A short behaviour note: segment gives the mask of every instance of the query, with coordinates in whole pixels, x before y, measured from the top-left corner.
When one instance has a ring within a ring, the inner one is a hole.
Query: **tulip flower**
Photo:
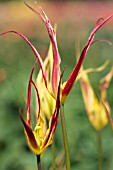
[[[32,151],[37,155],[41,154],[47,147],[49,145],[53,142],[52,141],[56,127],[58,121],[58,117],[60,104],[60,88],[61,78],[60,76],[60,80],[57,92],[57,100],[56,100],[54,112],[49,120],[49,126],[47,129],[46,123],[46,119],[44,113],[42,111],[41,106],[40,108],[41,104],[39,93],[39,92],[34,81],[33,81],[32,77],[36,63],[35,64],[32,69],[29,80],[28,89],[27,107],[27,118],[25,122],[20,113],[20,117],[24,126],[26,138],[29,146]],[[38,111],[38,113],[36,113],[36,119],[35,126],[34,130],[32,127],[31,118],[30,110],[31,96],[31,91],[32,85],[34,88],[36,93],[38,106],[39,106]]]
[[[106,107],[110,116],[110,108],[109,104],[107,100],[107,91],[111,80],[113,75],[113,67],[110,72],[104,77],[100,80],[100,89],[99,87],[100,95],[100,99],[98,99],[98,98],[92,87],[88,77],[86,73],[84,71],[84,73],[80,79],[81,88],[83,97],[86,110],[87,113],[90,121],[93,126],[96,130],[100,130],[104,127],[105,127],[108,122],[107,114],[105,108]],[[82,70],[81,73],[83,70],[82,68]]]

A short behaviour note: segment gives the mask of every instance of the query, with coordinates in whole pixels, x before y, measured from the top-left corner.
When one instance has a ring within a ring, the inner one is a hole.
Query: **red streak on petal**
[[[37,119],[38,120],[40,116],[40,99],[39,95],[38,90],[35,83],[32,81],[32,83],[36,91],[38,101],[39,109]]]
[[[104,20],[99,24],[99,21],[98,23],[97,21],[98,25],[97,23],[95,27],[93,30],[90,35],[87,43],[82,52],[78,61],[78,62],[70,75],[64,88],[62,91],[62,96],[67,96],[71,90],[73,86],[78,74],[84,59],[87,53],[89,48],[93,41],[95,34],[99,29],[100,28],[111,18],[113,17],[113,14],[111,15]]]
[[[31,87],[32,83],[31,85],[32,81],[32,76],[36,65],[36,61],[31,71],[30,78],[29,77],[28,91],[27,104],[27,123],[30,127],[31,123],[30,113],[30,109],[31,95]]]
[[[57,45],[56,34],[56,33],[53,28],[51,24],[49,19],[47,17],[45,22],[44,22],[46,26],[52,45],[53,51],[53,63],[52,78],[52,88],[55,95],[56,97],[57,92],[56,92],[57,90],[60,77],[60,63],[61,61]]]
[[[28,140],[31,144],[33,148],[37,148],[38,146],[37,147],[37,142],[36,141],[33,133],[32,130],[29,125],[27,125],[25,121],[23,119],[20,113],[19,114],[25,129],[26,135],[27,133]]]
[[[44,67],[43,62],[39,54],[35,48],[25,36],[19,32],[18,32],[14,30],[11,30],[4,32],[0,34],[0,36],[8,33],[14,33],[18,35],[25,40],[30,47],[34,53],[39,64],[42,71],[43,76],[46,87],[47,87],[46,73]]]

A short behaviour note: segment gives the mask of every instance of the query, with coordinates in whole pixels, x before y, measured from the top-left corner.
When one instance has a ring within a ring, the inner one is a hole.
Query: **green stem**
[[[56,156],[55,151],[56,151],[55,144],[55,140],[53,138],[52,147],[52,166],[53,170],[56,170],[56,161],[55,160]]]
[[[64,114],[64,105],[61,105],[60,108],[60,113],[61,123],[63,136],[64,146],[65,153],[66,165],[66,170],[70,170],[70,160],[69,155],[68,142],[67,135],[66,126]]]
[[[38,170],[42,170],[41,163],[40,155],[36,155],[37,159],[37,166]]]
[[[99,170],[103,170],[103,159],[102,146],[101,132],[101,130],[99,130],[98,132],[97,130],[97,134],[98,146],[98,168]]]

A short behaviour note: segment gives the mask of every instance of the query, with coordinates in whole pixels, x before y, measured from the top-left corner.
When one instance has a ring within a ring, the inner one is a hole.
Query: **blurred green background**
[[[22,125],[18,113],[19,108],[22,108],[23,112],[25,112],[26,106],[27,88],[29,76],[32,67],[35,60],[33,53],[26,43],[20,38],[15,35],[11,34],[0,37],[0,170],[36,170],[36,160],[35,155],[31,153],[27,147]],[[82,50],[90,33],[99,17],[105,17],[112,13],[113,13],[113,5],[112,1],[84,1],[74,2],[66,1],[58,2],[59,1],[49,2],[46,0],[46,2],[38,1],[44,9],[51,20],[58,25],[57,32],[58,45],[62,60],[61,69],[66,65],[66,70],[64,76],[64,80],[66,80],[74,67],[76,62],[75,56],[76,52],[76,47],[79,41],[80,43],[80,49]],[[69,148],[72,170],[98,170],[97,141],[97,134],[89,122],[84,106],[81,94],[79,81],[77,82],[65,104],[65,115],[66,119],[69,144]],[[49,43],[49,39],[45,27],[38,17],[36,16],[26,7],[22,1],[14,1],[3,3],[6,0],[0,2],[0,32],[13,29],[21,32],[29,38],[29,39],[37,49],[43,58],[46,56]],[[103,71],[99,73],[91,73],[89,76],[95,91],[98,93],[99,80],[109,71],[113,63],[113,46],[110,46],[104,43],[97,43],[91,47],[84,62],[84,68],[97,67],[104,63],[108,58],[110,61],[110,65]],[[113,170],[113,132],[109,124],[102,131],[103,158],[104,160],[104,170]],[[96,34],[96,39],[106,39],[113,42],[113,18]],[[55,133],[56,155],[57,159],[62,159],[63,151],[63,142],[61,130],[60,120]],[[51,168],[51,147],[49,147],[42,156],[43,169],[47,170]],[[108,100],[113,112],[113,79],[108,92]],[[38,72],[38,68],[35,73],[35,76]],[[32,108],[34,107],[32,103]]]

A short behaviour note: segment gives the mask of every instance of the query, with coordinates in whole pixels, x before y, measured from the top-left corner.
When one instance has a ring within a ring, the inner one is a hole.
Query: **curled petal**
[[[105,19],[103,18],[99,18],[96,23],[96,27],[97,26]]]
[[[73,86],[78,74],[84,59],[89,49],[89,48],[93,41],[95,35],[98,30],[112,17],[113,17],[113,14],[111,15],[104,20],[100,23],[98,22],[93,30],[90,35],[87,43],[83,50],[77,63],[75,67],[70,75],[64,88],[62,91],[62,95],[63,97],[62,102],[65,102],[66,97],[69,93],[71,89]]]
[[[97,42],[104,42],[108,44],[108,45],[112,45],[112,42],[108,40],[104,39],[98,39],[100,40],[95,40],[91,43],[93,44]]]
[[[19,32],[18,32],[14,30],[10,30],[5,32],[4,32],[0,34],[0,36],[8,33],[14,33],[18,35],[25,40],[30,47],[34,53],[39,64],[42,71],[43,76],[46,87],[47,87],[47,83],[45,70],[42,59],[41,58],[39,54],[35,48],[25,36]]]

